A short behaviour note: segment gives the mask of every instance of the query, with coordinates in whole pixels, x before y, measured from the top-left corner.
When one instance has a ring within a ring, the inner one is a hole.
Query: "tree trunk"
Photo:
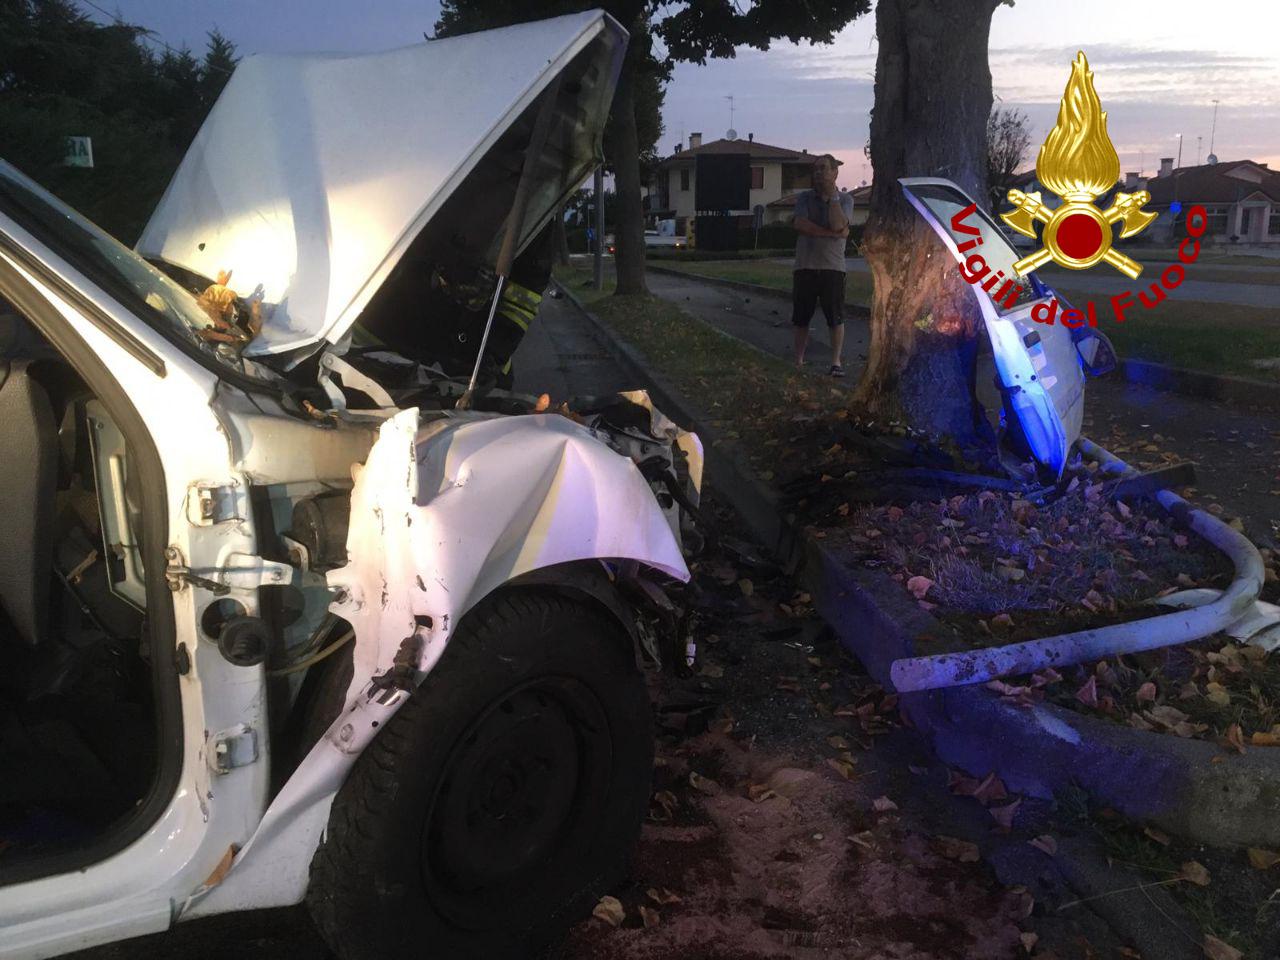
[[[615,293],[619,295],[647,294],[645,270],[644,220],[639,163],[639,147],[634,105],[634,61],[629,52],[621,70],[609,119],[609,142],[613,152],[611,160],[614,173],[617,210],[617,222],[615,226],[615,262],[617,281]]]
[[[976,349],[980,315],[972,293],[960,277],[954,261],[921,216],[907,202],[897,179],[913,175],[949,178],[982,204],[987,200],[985,142],[992,95],[987,49],[991,16],[999,0],[880,0],[875,10],[878,51],[869,148],[874,172],[869,218],[863,248],[874,282],[869,357],[854,400],[861,413],[878,421],[893,420],[930,435],[966,443],[990,442],[990,433],[974,394]]]
[[[554,218],[554,243],[556,262],[562,266],[567,266],[571,263],[564,218],[565,210],[563,204],[557,208]]]

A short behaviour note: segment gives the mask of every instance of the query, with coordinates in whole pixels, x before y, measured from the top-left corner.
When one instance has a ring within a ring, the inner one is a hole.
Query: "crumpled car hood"
[[[626,43],[626,32],[603,11],[588,12],[365,55],[248,56],[240,63],[197,136],[136,245],[139,253],[209,278],[231,270],[231,286],[241,297],[261,297],[265,320],[260,333],[243,351],[247,357],[274,354],[340,341],[409,246],[444,210],[448,221],[433,226],[447,236],[456,232],[461,211],[469,208],[479,257],[492,261],[523,158],[522,150],[540,97],[558,76],[558,116],[538,171],[517,249],[522,249],[597,162],[601,135]]]

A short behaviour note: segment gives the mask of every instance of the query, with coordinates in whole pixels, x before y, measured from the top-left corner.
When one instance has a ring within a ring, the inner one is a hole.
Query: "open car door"
[[[934,178],[906,178],[899,180],[909,201],[931,226],[959,265],[977,252],[988,267],[987,277],[1004,272],[988,292],[979,284],[972,284],[991,344],[1000,392],[1003,399],[1002,424],[1015,436],[1022,435],[1028,453],[1045,472],[1060,477],[1070,449],[1079,436],[1082,423],[1085,369],[1095,373],[1106,372],[1104,358],[1113,356],[1109,342],[1095,330],[1083,327],[1074,329],[1059,324],[1063,303],[1050,315],[1048,306],[1056,295],[1032,273],[1020,279],[1012,266],[1020,257],[987,212],[977,207],[966,193],[949,180]],[[1040,313],[1052,316],[1054,323],[1036,322],[1031,312],[1039,303],[1046,306]]]

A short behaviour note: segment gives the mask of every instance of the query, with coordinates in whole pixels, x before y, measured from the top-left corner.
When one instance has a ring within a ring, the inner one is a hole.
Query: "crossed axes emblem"
[[[1062,266],[1074,269],[1085,269],[1103,260],[1133,280],[1142,273],[1143,265],[1112,248],[1112,224],[1123,221],[1120,237],[1125,238],[1143,231],[1158,215],[1141,209],[1151,198],[1146,190],[1130,194],[1117,191],[1110,209],[1101,212],[1094,204],[1092,196],[1078,194],[1068,197],[1054,210],[1042,203],[1040,192],[1026,193],[1012,188],[1007,196],[1014,209],[1000,215],[1010,228],[1026,236],[1035,238],[1034,221],[1044,222],[1043,247],[1016,262],[1013,267],[1020,277],[1052,260]]]

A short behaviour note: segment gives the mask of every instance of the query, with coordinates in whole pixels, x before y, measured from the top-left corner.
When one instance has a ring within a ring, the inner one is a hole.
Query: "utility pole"
[[[1209,152],[1212,156],[1214,152],[1214,140],[1216,132],[1216,118],[1218,110],[1219,100],[1216,99],[1212,101],[1214,106],[1213,119],[1211,131],[1210,146]]]
[[[595,213],[594,285],[595,290],[603,290],[604,282],[604,268],[603,259],[605,228],[604,203],[604,171],[602,163],[596,167],[594,175]]]
[[[1183,133],[1178,134],[1179,143],[1176,166],[1175,169],[1180,169],[1181,165],[1181,155],[1182,151]]]
[[[1201,150],[1202,136],[1197,136],[1197,158],[1196,165],[1199,166],[1201,159]]]

